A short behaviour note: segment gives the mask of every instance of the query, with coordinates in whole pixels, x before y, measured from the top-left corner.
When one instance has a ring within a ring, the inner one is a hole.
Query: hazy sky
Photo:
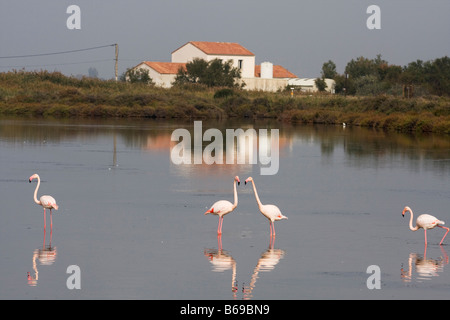
[[[450,55],[450,0],[442,0],[237,0],[155,0],[151,1],[135,0],[2,0],[0,6],[0,57],[58,52],[88,48],[119,43],[119,75],[144,60],[170,61],[172,51],[189,41],[207,41],[238,42],[255,54],[257,64],[266,61],[281,65],[300,77],[318,77],[324,62],[330,60],[336,63],[338,72],[342,73],[348,61],[361,56],[373,59],[378,53],[391,64],[404,65],[417,59],[428,60]],[[57,55],[23,58],[0,58],[0,72],[24,67],[28,70],[57,70],[70,75],[87,74],[90,67],[96,68],[100,78],[114,78],[114,46],[100,49]],[[65,12],[70,5],[79,5],[81,12],[81,30],[69,30],[65,22],[72,15]],[[370,5],[377,5],[381,10],[381,29],[369,30],[365,23],[371,15],[365,12]]]

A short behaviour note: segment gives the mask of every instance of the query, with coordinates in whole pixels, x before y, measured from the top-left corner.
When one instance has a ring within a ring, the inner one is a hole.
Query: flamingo
[[[34,174],[29,178],[29,182],[31,183],[33,179],[37,178],[38,182],[34,193],[34,199],[35,203],[42,206],[44,210],[44,231],[46,228],[46,209],[50,209],[51,228],[52,230],[52,209],[58,210],[59,207],[56,203],[56,201],[52,196],[46,195],[41,196],[39,200],[37,198],[37,192],[40,186],[40,178],[38,174]]]
[[[412,224],[413,218],[413,212],[410,207],[407,206],[403,209],[402,216],[404,216],[406,211],[410,211],[411,217],[409,223],[409,227],[411,231],[416,231],[421,228],[425,229],[424,230],[425,240],[425,246],[427,246],[427,237],[426,232],[428,229],[432,229],[436,227],[436,226],[447,230],[440,243],[438,244],[442,245],[444,239],[449,231],[449,227],[442,227],[446,223],[443,221],[439,220],[435,217],[431,215],[427,214],[423,214],[417,217],[416,224],[414,228]]]
[[[224,200],[220,200],[214,203],[209,210],[208,210],[203,214],[207,215],[208,213],[219,216],[218,228],[217,231],[218,235],[222,235],[222,230],[223,216],[231,212],[237,207],[238,203],[238,198],[236,186],[236,182],[240,185],[240,181],[238,176],[235,176],[233,184],[234,186],[234,203],[233,205],[230,201]]]
[[[280,209],[276,206],[271,204],[265,205],[262,204],[260,200],[252,177],[248,177],[245,181],[245,185],[246,183],[251,181],[253,186],[255,197],[260,211],[265,217],[269,219],[270,225],[270,237],[275,236],[275,232],[274,221],[278,221],[284,219],[289,219],[281,213]]]

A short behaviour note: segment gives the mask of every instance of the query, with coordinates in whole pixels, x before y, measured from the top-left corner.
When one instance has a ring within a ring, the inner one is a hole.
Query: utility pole
[[[118,79],[118,45],[116,42],[115,47],[115,80],[117,83]]]

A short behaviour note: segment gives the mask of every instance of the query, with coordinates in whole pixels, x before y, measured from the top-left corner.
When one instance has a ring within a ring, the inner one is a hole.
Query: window
[[[240,59],[238,61],[238,68],[241,69],[242,69],[243,65],[243,61],[244,60]]]

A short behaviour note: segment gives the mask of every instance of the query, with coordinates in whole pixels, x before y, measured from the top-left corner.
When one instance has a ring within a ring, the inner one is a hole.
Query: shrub
[[[229,97],[233,95],[234,95],[234,93],[233,89],[229,88],[224,88],[215,92],[214,97],[214,99],[224,98]]]

